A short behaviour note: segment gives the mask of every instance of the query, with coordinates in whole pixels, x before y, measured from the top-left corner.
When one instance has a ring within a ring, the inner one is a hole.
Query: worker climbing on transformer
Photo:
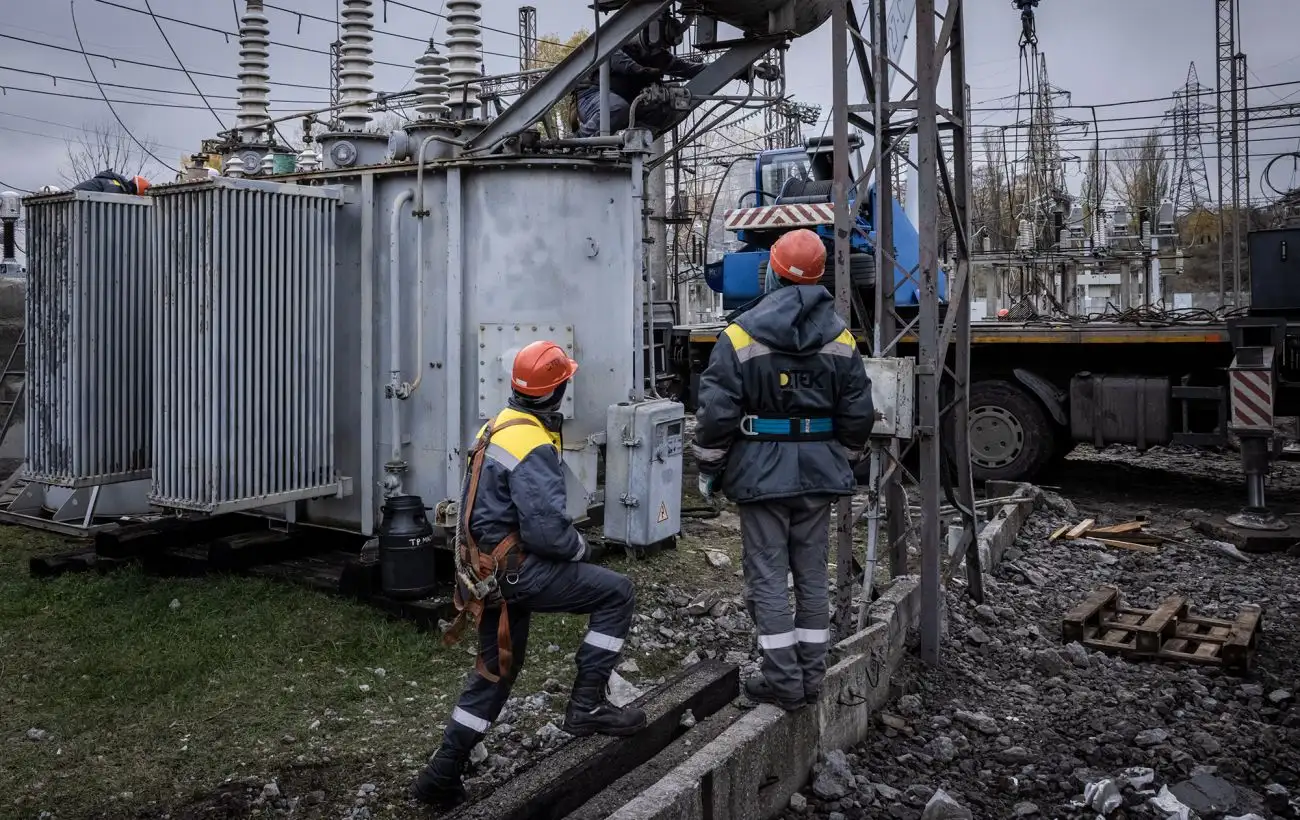
[[[557,344],[541,340],[525,346],[513,360],[510,404],[479,431],[472,449],[460,504],[461,516],[456,528],[457,587],[455,601],[460,614],[443,641],[454,644],[467,624],[477,623],[481,648],[466,687],[448,721],[440,749],[412,786],[413,797],[431,805],[452,806],[466,799],[461,777],[472,750],[502,710],[524,661],[532,613],[590,614],[587,634],[576,655],[577,673],[562,729],[572,735],[630,736],[645,726],[645,713],[633,707],[618,708],[606,700],[606,688],[630,627],[634,606],[633,584],[624,576],[590,563],[590,548],[566,512],[565,480],[561,468],[561,403],[578,366]]]
[[[101,171],[93,177],[74,186],[73,190],[80,190],[97,192],[142,195],[152,186],[149,180],[142,176],[127,178],[110,169],[106,169]]]
[[[647,89],[669,77],[679,79],[691,79],[706,69],[706,64],[698,59],[677,57],[673,50],[682,43],[689,24],[668,13],[642,30],[636,38],[613,53],[609,60],[610,72],[609,88],[610,134],[629,127],[633,102]],[[591,137],[600,133],[600,92],[598,71],[592,71],[577,85],[575,110],[579,137]],[[636,119],[638,124],[660,127],[671,112],[662,103],[637,106]],[[762,62],[744,69],[734,78],[738,80],[775,80],[780,78],[780,70],[772,64]]]
[[[751,700],[776,704],[791,711],[817,701],[824,678],[829,635],[828,551],[830,508],[835,497],[851,495],[855,486],[852,463],[860,460],[875,422],[870,383],[851,333],[836,313],[831,295],[821,284],[827,249],[817,233],[802,229],[785,234],[771,248],[766,296],[723,330],[699,383],[697,425],[692,449],[698,463],[700,495],[710,501],[718,488],[739,505],[746,601],[764,658],[760,674],[744,682],[744,692]],[[796,607],[792,618],[787,593],[787,575],[793,573]]]

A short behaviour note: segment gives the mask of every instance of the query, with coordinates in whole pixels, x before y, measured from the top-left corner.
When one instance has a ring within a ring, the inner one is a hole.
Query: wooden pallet
[[[1216,665],[1235,672],[1247,673],[1251,668],[1258,635],[1262,627],[1262,611],[1259,606],[1249,605],[1243,607],[1233,622],[1192,615],[1188,601],[1180,596],[1169,596],[1154,610],[1123,607],[1119,588],[1104,585],[1064,616],[1062,634],[1066,642],[1077,641],[1086,647],[1135,659],[1151,659]]]

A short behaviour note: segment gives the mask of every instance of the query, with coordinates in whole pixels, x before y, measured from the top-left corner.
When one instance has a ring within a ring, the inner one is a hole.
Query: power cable
[[[153,11],[149,0],[143,0],[149,14],[161,36],[177,63],[208,109],[217,120],[220,128],[225,129],[224,122],[210,104],[195,80],[190,74],[168,38],[157,16]]]
[[[163,109],[186,110],[193,110],[202,111],[207,109],[203,106],[178,103],[169,103],[153,100],[103,99],[111,104],[132,105],[138,105]],[[101,97],[95,97],[44,90],[22,88],[11,86],[5,86],[1,89],[5,92],[20,92],[71,99],[101,101]],[[237,112],[238,108],[219,108],[218,110],[230,113]],[[163,90],[153,90],[159,93],[176,93]],[[276,104],[271,107],[281,110],[280,104]]]
[[[70,0],[70,12],[76,37],[88,70],[94,80],[102,98],[121,128],[141,150],[164,167],[179,174],[178,169],[158,157],[136,138],[117,113],[103,89],[99,85],[89,58],[85,53],[84,46],[79,30],[75,10],[75,0]]]
[[[87,51],[80,49],[28,39],[11,35],[0,33],[0,38],[65,52],[107,60],[116,65],[120,63],[180,73],[180,68]],[[314,90],[330,90],[327,86],[286,82],[278,82],[272,79],[271,85]],[[195,70],[188,72],[195,75],[230,80],[238,80],[238,76]]]
[[[233,37],[238,38],[238,33],[229,31],[219,28],[163,15],[157,15],[158,19],[164,20],[222,35],[227,38]],[[272,40],[268,40],[271,45],[322,55],[331,56],[329,51]],[[92,0],[98,3],[115,8],[140,14],[149,14],[145,10],[136,8],[109,0]],[[408,63],[402,64],[378,60],[374,60],[374,64],[404,69],[410,69],[412,65]],[[482,54],[517,59],[517,55],[512,55],[483,49]],[[398,36],[391,32],[381,32],[376,28],[376,33],[382,33]],[[302,17],[298,12],[291,12]],[[394,0],[385,0],[390,3]]]
[[[21,193],[26,193],[30,194],[35,192],[34,191],[16,186],[7,185],[3,180],[0,180],[0,189],[10,190]]]
[[[101,81],[99,84],[105,87],[141,92],[174,95],[207,97],[220,100],[239,100],[238,95],[207,94],[124,84]],[[46,72],[0,65],[0,71],[9,71],[48,78],[56,82],[61,81],[94,85],[93,81],[84,79],[53,74]],[[275,104],[280,105],[298,104],[314,106],[327,105],[328,101],[314,100],[280,100]],[[23,89],[0,85],[0,90],[10,90],[23,91],[28,89]]]
[[[1181,98],[1185,98],[1205,96],[1215,96],[1217,92],[1209,91],[1142,99],[1117,101],[1110,103],[1101,103],[1093,105],[1082,105],[1074,104],[1054,106],[1059,109],[1082,109],[1115,107],[1162,102],[1171,102]],[[1245,90],[1252,91],[1300,85],[1300,80],[1252,86],[1247,86]],[[970,108],[971,112],[994,112],[1010,110],[1004,106],[1003,108]]]

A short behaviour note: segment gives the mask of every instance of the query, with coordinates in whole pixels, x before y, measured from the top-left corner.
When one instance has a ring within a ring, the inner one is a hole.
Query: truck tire
[[[974,383],[970,390],[969,415],[970,442],[973,478],[977,481],[997,480],[1016,481],[1031,481],[1051,462],[1056,448],[1054,426],[1046,412],[1031,395],[1011,382],[1000,380],[987,380]]]

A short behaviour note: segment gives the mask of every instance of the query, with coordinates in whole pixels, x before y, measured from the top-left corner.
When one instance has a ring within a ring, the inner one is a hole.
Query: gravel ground
[[[949,631],[941,670],[926,670],[910,659],[899,679],[899,699],[880,715],[876,737],[845,755],[837,753],[819,765],[817,779],[793,801],[786,817],[869,818],[1042,818],[1300,817],[1300,684],[1300,558],[1282,553],[1235,559],[1218,551],[1187,524],[1198,511],[1233,511],[1243,496],[1235,457],[1159,452],[1139,457],[1131,451],[1086,449],[1074,456],[1058,479],[1063,495],[1049,492],[987,584],[986,604],[977,607],[956,588],[949,592]],[[1061,643],[1061,617],[1101,584],[1116,584],[1134,606],[1152,606],[1170,594],[1184,595],[1201,614],[1231,618],[1242,603],[1262,604],[1265,618],[1255,672],[1249,680],[1228,676],[1212,668],[1132,662]],[[1058,526],[1094,516],[1101,524],[1132,520],[1140,513],[1149,519],[1148,529],[1186,542],[1149,554],[1049,541]],[[1299,485],[1296,465],[1282,464],[1269,484],[1276,500]]]

